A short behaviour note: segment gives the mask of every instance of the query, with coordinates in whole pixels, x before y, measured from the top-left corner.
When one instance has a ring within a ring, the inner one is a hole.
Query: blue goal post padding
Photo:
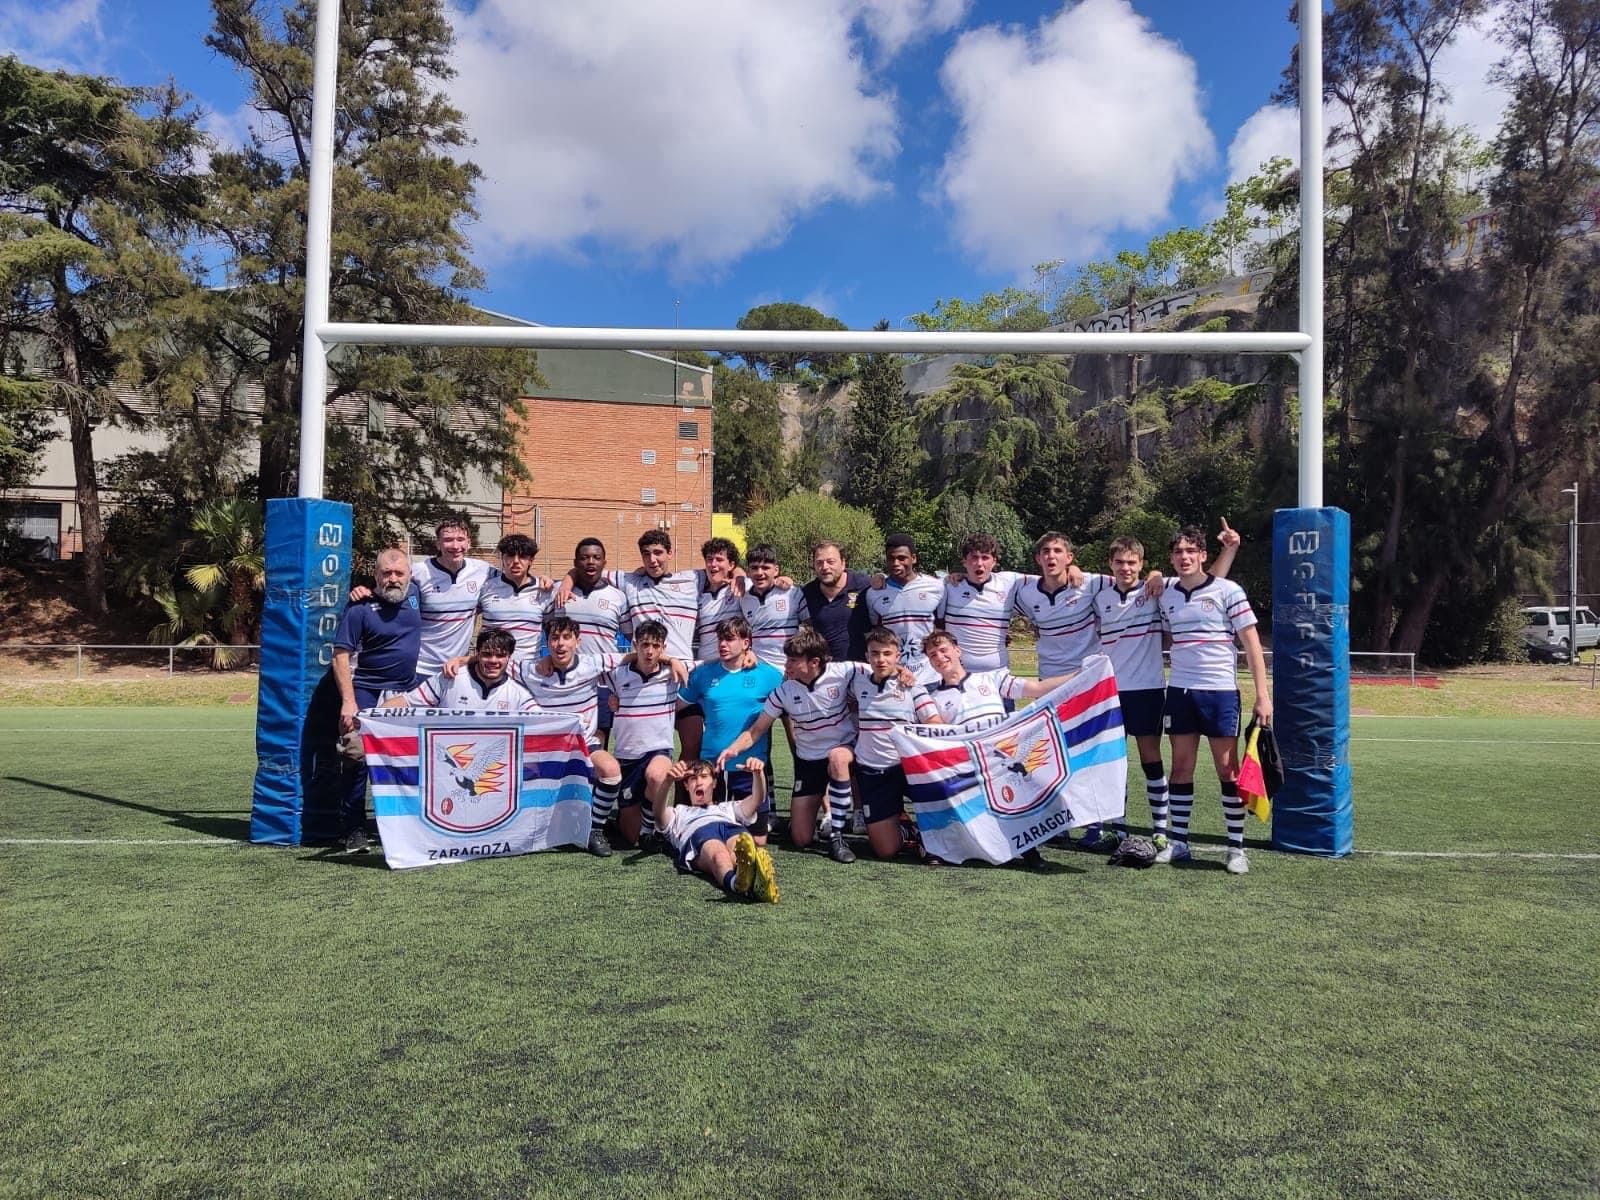
[[[262,620],[260,677],[256,741],[258,762],[252,798],[251,841],[292,846],[314,838],[318,831],[306,828],[309,764],[306,748],[307,717],[313,692],[331,663],[333,638],[350,584],[352,511],[348,504],[319,499],[273,499],[266,504],[266,593]]]
[[[1349,624],[1351,542],[1349,514],[1337,508],[1278,509],[1274,519],[1272,573],[1272,624],[1274,725],[1286,778],[1272,802],[1272,842],[1279,849],[1343,857],[1353,850],[1353,806],[1350,769]]]

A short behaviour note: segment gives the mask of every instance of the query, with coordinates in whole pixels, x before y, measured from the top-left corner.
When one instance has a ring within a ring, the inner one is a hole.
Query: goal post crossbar
[[[1311,336],[1298,332],[1028,332],[792,331],[613,327],[489,325],[482,326],[328,322],[315,327],[322,344],[483,347],[546,349],[690,350],[740,352],[1047,354],[1147,354],[1198,355],[1298,353],[1310,347]]]

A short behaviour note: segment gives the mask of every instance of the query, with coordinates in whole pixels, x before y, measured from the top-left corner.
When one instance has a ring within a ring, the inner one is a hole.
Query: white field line
[[[253,733],[255,726],[220,726],[188,727],[157,726],[153,727],[22,727],[0,728],[0,736],[19,736],[44,733],[55,734],[93,733],[98,734],[116,733],[137,734],[182,733]]]
[[[246,844],[232,839],[216,838],[141,839],[93,838],[0,838],[0,845],[95,846],[101,845],[118,846],[222,846],[227,845],[242,846]]]
[[[1422,738],[1354,736],[1350,741],[1365,742],[1419,744],[1435,744],[1446,746],[1461,744],[1513,745],[1560,745],[1586,747],[1600,747],[1600,742],[1567,740],[1537,739],[1457,738]]]

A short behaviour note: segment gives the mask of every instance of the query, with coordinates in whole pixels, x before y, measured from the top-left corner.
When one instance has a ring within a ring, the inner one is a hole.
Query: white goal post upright
[[[273,505],[323,505],[327,352],[339,344],[667,350],[879,352],[890,353],[1166,354],[1182,355],[1291,354],[1299,360],[1298,509],[1280,511],[1274,538],[1275,582],[1278,578],[1280,541],[1286,514],[1334,511],[1322,509],[1323,435],[1322,231],[1323,227],[1322,0],[1302,0],[1299,6],[1299,75],[1301,136],[1299,330],[1292,332],[1241,332],[1003,333],[868,331],[827,332],[550,326],[530,327],[347,323],[329,319],[331,213],[340,8],[338,0],[319,0],[316,29],[308,213],[298,501],[273,501]],[[280,570],[289,570],[325,591],[330,555],[318,566],[314,546],[292,551],[285,543],[277,560]],[[309,700],[313,661],[325,664],[327,653],[309,643],[298,647],[298,690]],[[1346,521],[1343,573],[1345,595],[1326,595],[1324,608],[1340,609],[1348,603],[1348,525]],[[1303,574],[1296,577],[1294,594],[1317,614],[1317,591]],[[1325,761],[1339,750],[1313,730],[1316,746],[1307,751],[1307,760]],[[328,531],[329,524],[300,513],[282,527]],[[257,736],[260,759],[291,749],[269,742],[263,725]],[[1335,539],[1300,529],[1296,546],[1316,542],[1326,553]],[[1322,848],[1314,843],[1292,847],[1340,854],[1346,849]],[[348,571],[348,509],[344,512],[344,552]],[[1328,713],[1316,725],[1339,724],[1336,714]],[[1291,747],[1285,746],[1285,761],[1294,776]],[[315,618],[328,634],[328,611]],[[269,672],[264,635],[263,681]],[[1274,583],[1275,614],[1281,597]],[[269,573],[269,609],[274,593]]]

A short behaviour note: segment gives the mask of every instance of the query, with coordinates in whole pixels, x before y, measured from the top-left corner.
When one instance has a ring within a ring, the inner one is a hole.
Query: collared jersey
[[[1165,685],[1162,652],[1162,621],[1159,600],[1149,596],[1142,582],[1136,582],[1126,595],[1114,584],[1098,591],[1094,598],[1101,647],[1111,662],[1120,691],[1156,689]]]
[[[745,594],[738,600],[740,611],[752,628],[752,648],[761,660],[782,669],[786,661],[783,647],[786,640],[799,630],[801,610],[803,606],[801,589],[772,587],[764,594],[758,594],[747,585]]]
[[[1238,690],[1234,635],[1258,622],[1242,588],[1236,583],[1209,574],[1191,591],[1172,580],[1159,599],[1163,625],[1171,637],[1171,665],[1170,686],[1203,690]]]
[[[707,580],[703,585],[698,598],[698,611],[696,633],[696,658],[701,662],[717,661],[719,657],[716,627],[722,620],[740,615],[740,597],[736,594],[732,582],[727,582],[717,589],[712,591]]]
[[[934,629],[943,604],[945,588],[942,580],[930,575],[920,575],[902,586],[889,580],[882,589],[869,589],[863,593],[872,624],[885,626],[900,638],[900,662],[915,673],[921,673],[928,667],[921,643],[923,638]]]
[[[612,751],[617,758],[625,760],[637,759],[654,750],[672,750],[674,743],[674,725],[678,686],[669,667],[663,664],[651,675],[643,676],[634,664],[624,664],[607,673],[601,682],[618,698],[618,707],[613,716]]]
[[[567,713],[578,718],[585,738],[593,738],[597,727],[597,688],[601,676],[617,667],[622,657],[616,653],[591,655],[579,653],[568,670],[553,669],[550,675],[540,675],[533,662],[511,666],[516,678],[531,693],[539,708],[550,711]]]
[[[341,616],[334,638],[334,648],[350,651],[354,657],[353,682],[355,687],[374,691],[401,690],[411,686],[418,673],[417,665],[422,631],[422,622],[418,593],[414,583],[408,587],[405,599],[400,604],[387,604],[375,596],[349,605]]]
[[[479,609],[482,615],[482,629],[499,629],[511,633],[517,641],[513,657],[519,660],[537,657],[544,614],[552,595],[551,591],[539,587],[535,577],[519,588],[501,572],[496,570],[484,583],[479,595]]]
[[[432,676],[405,693],[406,703],[416,706],[489,713],[510,713],[532,711],[539,707],[530,691],[511,676],[509,670],[495,686],[485,686],[470,667],[461,671],[451,680],[441,673]]]
[[[855,751],[856,761],[867,768],[883,769],[899,765],[901,758],[892,738],[892,730],[897,725],[927,720],[937,714],[937,709],[924,686],[915,684],[908,688],[900,682],[898,674],[891,674],[881,683],[874,681],[870,670],[863,670],[853,675],[849,683],[849,691],[856,708],[859,728]]]
[[[958,683],[941,682],[929,689],[932,700],[947,724],[965,730],[981,729],[1000,722],[1007,716],[1004,700],[1022,700],[1025,682],[1004,669],[969,671]]]
[[[864,659],[864,646],[861,642],[861,633],[852,620],[863,591],[871,580],[864,572],[848,571],[844,588],[830,600],[823,592],[820,582],[814,579],[802,587],[800,620],[828,640],[831,656],[835,662],[858,661]]]
[[[1010,664],[1006,640],[1016,592],[1029,577],[1019,572],[997,570],[981,586],[965,579],[959,583],[946,585],[940,614],[946,630],[955,636],[961,648],[963,665],[970,671],[1004,668]]]
[[[751,823],[744,813],[741,801],[729,800],[705,806],[675,805],[667,810],[663,831],[671,841],[675,851],[684,851],[694,833],[707,825],[722,822],[743,826]]]
[[[658,620],[667,628],[667,655],[688,662],[694,659],[694,640],[698,618],[698,598],[704,575],[699,569],[666,573],[658,579],[653,579],[641,570],[624,573],[617,581],[627,597],[625,628],[629,635],[644,620]]]
[[[714,761],[760,714],[767,698],[783,681],[782,673],[769,664],[758,661],[751,667],[731,672],[720,661],[696,666],[678,694],[683,702],[701,705],[705,720],[701,757]],[[770,762],[770,731],[752,747],[752,755]]]
[[[615,653],[619,646],[618,639],[627,607],[627,597],[616,584],[602,578],[593,589],[586,591],[575,583],[566,604],[548,609],[550,615],[564,615],[576,621],[580,628],[579,653],[600,654]]]
[[[775,721],[785,714],[790,715],[797,757],[810,760],[824,759],[832,749],[852,744],[856,737],[856,721],[850,706],[849,684],[856,674],[869,670],[864,665],[855,663],[828,663],[814,683],[807,685],[795,679],[786,679],[766,700],[762,711]]]
[[[412,577],[418,588],[422,621],[422,640],[416,669],[418,674],[435,675],[450,658],[468,654],[472,648],[474,623],[482,589],[495,569],[483,560],[467,558],[453,574],[432,558],[413,561]]]
[[[1109,576],[1089,572],[1079,586],[1065,585],[1053,592],[1046,589],[1042,577],[1030,576],[1014,595],[1014,610],[1037,629],[1038,676],[1047,677],[1077,670],[1085,657],[1101,652],[1096,630],[1095,595],[1104,588],[1112,586]]]

